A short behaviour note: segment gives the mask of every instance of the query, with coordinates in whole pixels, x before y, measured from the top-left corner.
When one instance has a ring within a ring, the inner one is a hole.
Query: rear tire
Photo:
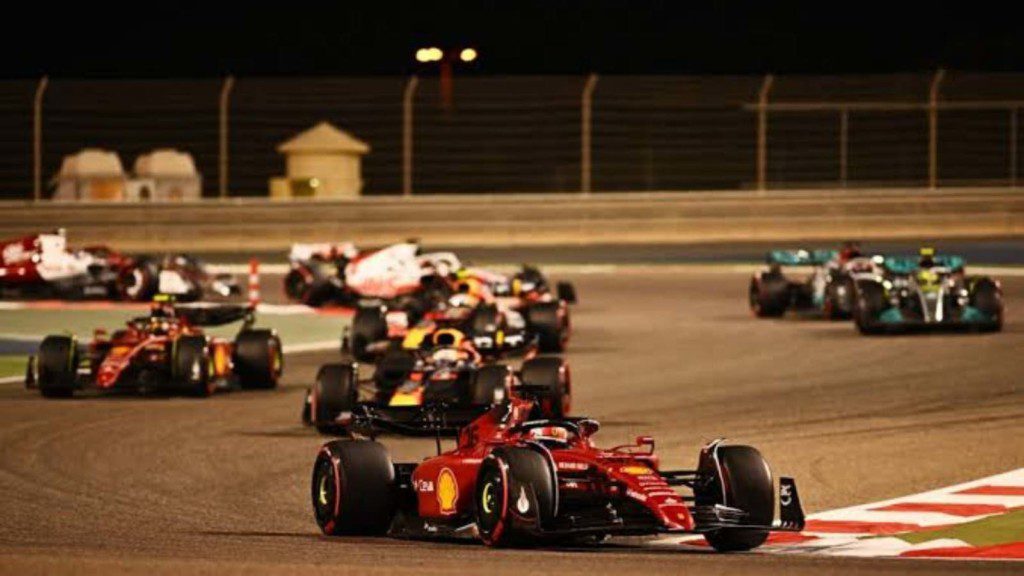
[[[330,278],[321,268],[320,262],[311,262],[296,263],[284,278],[284,289],[287,296],[291,299],[313,307],[323,306],[330,298],[332,293]]]
[[[856,295],[853,281],[848,277],[843,277],[829,283],[826,287],[825,296],[826,301],[825,306],[826,318],[833,320],[845,320],[851,318],[855,304]]]
[[[761,318],[779,317],[784,314],[789,305],[790,293],[789,283],[781,274],[768,272],[760,274],[751,279],[748,295],[749,306],[754,315]]]
[[[526,311],[527,326],[538,336],[540,350],[544,352],[555,353],[563,352],[567,346],[570,333],[570,324],[568,308],[562,302],[544,302],[530,306]]]
[[[377,364],[373,377],[377,388],[378,398],[390,398],[396,389],[406,381],[416,364],[416,357],[410,352],[403,350],[394,350],[386,352]]]
[[[367,440],[335,440],[324,445],[317,457],[313,469],[311,492],[314,516],[323,533],[329,535],[382,535],[386,533],[393,519],[396,508],[394,499],[395,483],[394,465],[386,448],[378,442]]]
[[[469,406],[478,407],[488,407],[506,402],[510,395],[509,383],[511,376],[511,371],[507,366],[494,364],[482,366],[471,377],[465,400]]]
[[[974,286],[970,296],[970,303],[981,312],[988,315],[994,319],[991,323],[985,325],[983,329],[987,331],[1000,331],[1003,325],[1004,309],[1002,295],[1001,291],[994,281],[986,277],[978,280]]]
[[[201,397],[209,396],[213,392],[212,383],[209,378],[210,372],[210,360],[207,345],[207,339],[203,336],[187,335],[178,337],[172,345],[171,365],[172,381],[177,388],[190,395]]]
[[[38,387],[42,396],[49,398],[71,398],[76,387],[77,373],[79,359],[76,342],[71,336],[47,336],[40,345],[37,358]]]
[[[337,418],[342,412],[351,411],[355,408],[358,399],[357,366],[353,364],[328,364],[320,367],[315,382],[310,394],[310,413],[312,420],[318,431],[324,434],[344,434],[345,428],[336,422]]]
[[[489,546],[531,545],[537,542],[536,528],[541,528],[550,523],[557,511],[557,480],[549,460],[537,451],[528,448],[508,447],[495,449],[483,462],[478,473],[475,494],[476,519],[481,540]]]
[[[376,307],[362,307],[357,310],[352,322],[349,334],[349,344],[353,357],[359,362],[373,362],[375,355],[367,350],[370,345],[387,339],[388,329],[386,318],[381,309]]]
[[[573,283],[567,282],[558,282],[556,285],[556,290],[558,299],[564,301],[569,304],[574,304],[578,303],[577,294]]]
[[[531,359],[523,363],[520,375],[523,384],[537,391],[538,409],[542,418],[555,419],[561,419],[568,415],[571,409],[571,381],[569,367],[561,358],[542,357]]]
[[[234,370],[243,389],[271,389],[276,387],[283,371],[284,359],[280,338],[273,330],[260,330],[244,330],[236,337],[234,347]]]
[[[713,480],[695,495],[699,505],[719,504],[742,510],[747,513],[744,522],[757,525],[764,525],[766,529],[750,528],[721,528],[704,534],[705,539],[716,551],[723,552],[746,551],[758,547],[766,541],[769,532],[767,527],[773,523],[775,505],[772,477],[769,467],[759,452],[753,446],[721,446],[717,448],[720,469],[710,466],[701,470],[699,474],[710,474]]]

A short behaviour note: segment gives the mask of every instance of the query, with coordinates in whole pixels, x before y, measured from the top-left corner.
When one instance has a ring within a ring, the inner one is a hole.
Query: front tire
[[[344,427],[337,423],[338,416],[345,412],[351,412],[355,407],[358,399],[357,368],[356,364],[328,364],[321,367],[317,373],[316,380],[310,394],[310,414],[312,422],[321,434],[341,434],[345,432]]]
[[[394,499],[395,481],[394,465],[386,448],[378,442],[367,440],[335,440],[324,445],[317,456],[312,473],[311,494],[315,520],[325,535],[382,535],[386,533],[394,516],[396,508]]]
[[[353,357],[359,362],[373,362],[374,354],[370,352],[369,348],[372,344],[386,340],[388,336],[388,328],[385,315],[379,307],[362,307],[357,310],[352,322],[349,338],[349,344]]]
[[[739,509],[745,512],[744,523],[765,526],[765,528],[720,528],[704,534],[705,539],[716,551],[723,552],[747,551],[757,547],[765,542],[774,517],[775,503],[771,471],[761,454],[751,446],[716,446],[718,465],[713,465],[712,456],[703,462],[699,474],[711,480],[700,489],[694,489],[698,505],[721,505]]]
[[[76,385],[79,357],[76,342],[71,336],[47,336],[40,345],[37,359],[38,385],[41,395],[48,398],[68,398],[73,396]]]
[[[187,335],[178,337],[172,345],[171,365],[172,381],[176,387],[190,395],[201,397],[209,396],[214,391],[210,377],[210,360],[205,336]]]
[[[159,290],[159,284],[160,266],[153,260],[147,257],[143,257],[138,259],[129,266],[119,272],[117,280],[117,290],[122,299],[139,302],[151,300]]]
[[[540,529],[549,524],[557,512],[557,478],[549,460],[539,452],[528,448],[511,447],[495,449],[482,463],[477,478],[475,496],[477,525],[481,541],[490,546],[530,545],[538,543]]]
[[[853,313],[855,324],[860,333],[867,335],[881,334],[885,328],[877,318],[886,307],[884,288],[876,282],[865,281],[858,283],[856,292],[854,309]]]

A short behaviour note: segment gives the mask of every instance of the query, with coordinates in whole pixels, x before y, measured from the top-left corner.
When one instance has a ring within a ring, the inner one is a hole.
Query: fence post
[[[227,76],[222,86],[219,103],[219,197],[224,198],[228,197],[229,181],[229,106],[230,96],[235,81],[233,76]]]
[[[938,179],[938,100],[941,83],[945,75],[945,69],[938,69],[932,79],[929,94],[929,189],[936,190]]]
[[[581,193],[588,195],[591,191],[592,163],[591,151],[592,129],[592,96],[598,80],[598,75],[591,73],[587,79],[582,94],[581,113]]]
[[[419,78],[415,75],[411,75],[407,82],[403,94],[403,157],[402,192],[405,197],[411,196],[413,191],[413,154],[414,150],[413,129],[414,97]]]
[[[759,92],[758,104],[757,147],[756,155],[757,183],[757,188],[760,192],[766,190],[767,170],[767,119],[768,109],[767,111],[769,93],[774,81],[774,77],[771,73],[765,76]]]
[[[48,76],[43,76],[40,80],[36,90],[34,98],[33,117],[33,197],[36,202],[42,199],[42,112],[43,97],[48,85]]]
[[[848,108],[844,107],[840,111],[840,156],[839,160],[840,180],[840,185],[843,189],[847,187],[848,173],[848,144],[849,112]]]
[[[1017,184],[1018,160],[1018,147],[1017,143],[1018,137],[1018,107],[1012,107],[1010,111],[1010,131],[1009,152],[1009,161],[1010,181],[1011,187],[1016,188]]]

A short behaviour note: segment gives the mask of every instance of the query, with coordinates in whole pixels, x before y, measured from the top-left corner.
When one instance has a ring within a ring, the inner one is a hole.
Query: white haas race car
[[[195,258],[185,255],[169,255],[160,260],[145,256],[129,256],[104,246],[92,246],[73,250],[68,247],[64,230],[60,230],[0,242],[0,296],[24,298],[91,298],[148,301],[157,293],[174,294],[180,301],[198,300],[208,293],[226,296],[240,292],[237,282],[232,275],[212,274]]]

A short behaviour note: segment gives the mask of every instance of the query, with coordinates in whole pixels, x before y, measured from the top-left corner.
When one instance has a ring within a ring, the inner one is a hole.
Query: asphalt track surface
[[[692,466],[701,443],[721,435],[760,447],[777,473],[794,474],[809,512],[923,491],[1024,466],[1024,361],[1024,278],[1004,279],[1009,319],[1004,333],[985,335],[940,334],[868,338],[857,335],[851,324],[797,318],[757,321],[744,309],[746,278],[733,273],[656,271],[628,275],[592,274],[575,277],[582,302],[574,309],[576,332],[568,358],[574,371],[574,412],[598,417],[605,425],[598,438],[608,446],[647,432],[654,435],[666,466]],[[309,500],[310,466],[322,439],[298,424],[301,397],[317,366],[338,356],[326,352],[288,357],[283,388],[270,392],[239,392],[206,399],[111,397],[48,401],[15,385],[0,386],[0,573],[435,574],[827,574],[1020,573],[1020,564],[836,558],[753,554],[724,555],[648,548],[635,541],[589,549],[495,550],[472,544],[322,537],[312,518]],[[396,460],[414,460],[433,454],[432,440],[387,438]]]

